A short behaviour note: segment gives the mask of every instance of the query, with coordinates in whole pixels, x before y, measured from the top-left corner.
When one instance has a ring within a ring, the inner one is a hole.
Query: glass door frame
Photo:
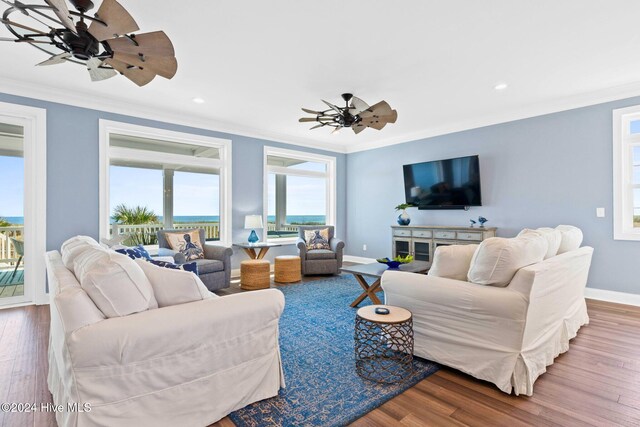
[[[25,252],[24,292],[22,296],[9,297],[0,299],[0,308],[6,308],[25,305],[38,304],[49,304],[46,282],[46,265],[45,261],[46,245],[46,117],[46,110],[27,106],[0,102],[0,122],[23,127],[24,191],[24,234]]]

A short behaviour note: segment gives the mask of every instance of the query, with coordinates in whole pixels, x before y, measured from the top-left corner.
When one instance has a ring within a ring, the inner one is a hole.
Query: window
[[[111,122],[101,121],[101,159],[101,180],[101,236],[112,239],[117,236],[126,236],[125,244],[157,245],[157,231],[161,229],[204,228],[207,242],[229,245],[231,222],[229,197],[230,181],[230,141]]]
[[[614,239],[621,240],[640,240],[640,105],[613,111],[613,160],[614,182]]]
[[[267,239],[280,241],[287,240],[295,240],[298,235],[298,226],[303,225],[335,225],[336,199],[336,158],[332,157],[270,147],[265,147],[264,156],[265,190],[264,217],[267,218],[266,225]]]

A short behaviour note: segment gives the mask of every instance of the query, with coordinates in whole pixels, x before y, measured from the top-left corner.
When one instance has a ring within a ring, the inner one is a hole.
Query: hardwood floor
[[[444,368],[355,422],[353,426],[373,427],[406,426],[613,426],[640,426],[640,308],[603,302],[588,300],[588,307],[591,323],[580,330],[569,351],[558,357],[536,383],[534,396],[530,397],[506,395],[493,386],[451,369]],[[31,307],[0,310],[0,402],[52,402],[46,384],[49,317],[48,306]],[[0,426],[56,426],[52,413],[13,414],[0,412]],[[226,418],[213,425],[217,427],[229,427],[235,425]],[[240,292],[237,283],[222,294]],[[360,290],[354,287],[354,295]]]

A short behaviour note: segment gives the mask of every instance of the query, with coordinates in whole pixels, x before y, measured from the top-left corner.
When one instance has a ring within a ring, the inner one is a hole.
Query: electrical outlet
[[[605,208],[603,207],[596,209],[596,215],[598,218],[602,218],[605,217]]]
[[[365,244],[363,244],[363,249],[361,250],[366,251],[367,251],[367,245]]]

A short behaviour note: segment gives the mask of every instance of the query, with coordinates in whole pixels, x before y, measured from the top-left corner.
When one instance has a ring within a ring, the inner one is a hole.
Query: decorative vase
[[[398,224],[402,226],[406,226],[410,224],[410,217],[406,211],[407,210],[403,209],[401,214],[398,216],[397,220]]]
[[[256,233],[255,230],[251,230],[251,232],[248,238],[248,242],[252,244],[258,242],[259,240],[259,238]]]

